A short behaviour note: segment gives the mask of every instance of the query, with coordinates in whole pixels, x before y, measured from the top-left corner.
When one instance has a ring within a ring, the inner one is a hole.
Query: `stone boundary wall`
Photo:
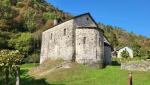
[[[149,62],[142,60],[140,61],[132,61],[121,63],[121,69],[129,70],[130,71],[150,71],[150,62]]]

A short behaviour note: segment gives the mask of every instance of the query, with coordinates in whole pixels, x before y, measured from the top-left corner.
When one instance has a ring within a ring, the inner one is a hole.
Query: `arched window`
[[[86,17],[87,21],[89,20],[88,16],[87,19]]]

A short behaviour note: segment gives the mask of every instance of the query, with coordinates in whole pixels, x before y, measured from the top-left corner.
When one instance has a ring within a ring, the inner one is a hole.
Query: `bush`
[[[121,54],[122,57],[125,58],[129,58],[130,57],[128,51],[124,50]]]
[[[24,62],[27,63],[39,63],[40,59],[40,54],[39,53],[41,52],[34,52],[34,53],[30,55],[26,58],[25,58]]]
[[[20,52],[28,54],[29,53],[33,51],[33,46],[34,40],[33,42],[32,34],[30,33],[22,33],[21,35],[17,35],[17,37],[15,38],[11,38],[8,42],[10,47],[16,48],[15,49],[20,51]]]

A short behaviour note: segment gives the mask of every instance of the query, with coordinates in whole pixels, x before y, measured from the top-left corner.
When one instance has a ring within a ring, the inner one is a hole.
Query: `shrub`
[[[125,58],[129,58],[129,54],[128,51],[124,50],[121,54],[122,57]]]
[[[33,40],[32,35],[31,33],[21,33],[23,34],[19,35],[15,38],[11,38],[8,42],[10,47],[16,48],[15,49],[20,51],[20,52],[28,54],[29,53],[33,51],[33,42],[34,44]]]
[[[5,85],[9,85],[8,84],[13,80],[9,81],[10,80],[9,76],[10,77],[9,75],[11,75],[15,77],[17,74],[15,74],[16,70],[17,70],[18,66],[21,62],[22,58],[23,58],[21,54],[18,50],[0,50],[0,70],[3,74],[4,72],[5,80],[5,84],[4,83],[3,81],[3,84]]]
[[[37,51],[35,52],[27,57],[27,58],[24,59],[24,63],[39,63],[40,59],[40,52]]]

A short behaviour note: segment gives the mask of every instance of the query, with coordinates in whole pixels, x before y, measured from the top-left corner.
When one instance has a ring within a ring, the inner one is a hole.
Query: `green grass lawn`
[[[36,79],[39,79],[39,83],[41,78],[42,79],[41,81],[42,83],[44,79],[45,80],[44,84],[43,83],[39,84],[38,83],[34,85],[37,85],[127,85],[128,75],[128,71],[122,70],[121,71],[120,66],[108,66],[104,69],[95,69],[82,65],[78,64],[74,64],[73,63],[72,68],[66,69],[60,69],[52,72],[46,75],[41,77],[37,76],[34,76],[36,82]],[[133,72],[133,81],[134,85],[150,85],[150,72]],[[24,76],[21,77],[24,78]]]
[[[45,80],[46,79],[36,79],[28,75],[28,71],[32,68],[38,66],[38,64],[25,64],[21,66],[21,85],[50,85],[52,84],[48,84]]]
[[[43,76],[37,76],[41,73],[39,73],[35,75],[28,75],[28,71],[32,69],[32,68],[37,66],[39,64],[25,64],[21,66],[21,85],[127,85],[128,75],[128,71],[122,70],[121,71],[120,66],[108,66],[104,69],[94,69],[83,65],[77,64],[73,63],[75,64],[72,64],[72,68],[64,69],[59,69],[49,73]],[[133,75],[133,84],[136,85],[150,85],[150,72],[135,72],[134,70]]]

